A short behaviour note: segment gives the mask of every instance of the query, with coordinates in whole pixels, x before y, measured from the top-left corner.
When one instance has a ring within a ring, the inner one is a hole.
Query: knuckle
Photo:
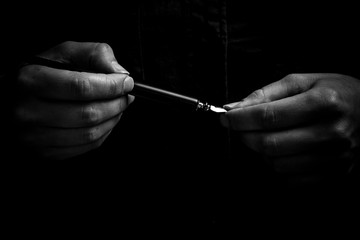
[[[271,129],[277,122],[278,121],[277,118],[274,108],[270,105],[266,105],[263,109],[262,112],[261,121],[261,125],[263,128],[264,129]]]
[[[339,94],[336,90],[327,88],[322,88],[321,90],[315,91],[308,95],[308,104],[311,104],[319,106],[319,108],[329,111],[334,112],[341,112],[342,110],[342,102]]]
[[[302,82],[305,81],[306,77],[304,75],[300,74],[290,74],[280,81],[282,85],[283,85],[287,92],[287,95],[293,95],[299,93],[303,91]]]
[[[79,99],[84,98],[91,96],[91,87],[90,80],[86,77],[82,76],[82,74],[77,72],[73,72],[73,81],[71,81],[70,88],[70,90],[75,98]]]
[[[350,127],[348,123],[344,121],[336,123],[333,127],[333,132],[335,136],[336,139],[345,140],[349,139],[350,138],[351,132]]]
[[[306,105],[311,106],[317,106],[321,105],[322,99],[321,94],[317,91],[310,91],[306,96],[305,102],[306,100]]]
[[[98,128],[94,127],[96,128],[90,128],[84,131],[83,130],[82,137],[82,143],[84,144],[88,143],[92,143],[99,139],[99,132]]]
[[[263,88],[261,88],[251,93],[251,98],[257,99],[266,100],[266,97],[265,92]]]
[[[91,105],[84,106],[82,109],[81,113],[81,117],[82,121],[88,124],[96,124],[100,122],[100,113],[99,111],[94,105],[90,104]]]
[[[109,44],[101,42],[98,43],[97,42],[94,48],[93,55],[93,57],[95,57],[101,56],[110,50],[111,48]]]
[[[304,74],[291,73],[293,74],[288,74],[284,79],[284,81],[290,83],[294,82],[303,81],[307,78],[306,77]]]
[[[73,41],[66,41],[62,42],[60,45],[59,43],[59,47],[62,47],[66,49],[71,48],[75,42]]]
[[[264,154],[269,156],[276,155],[278,147],[277,144],[278,144],[277,141],[276,137],[272,136],[267,136],[263,137],[260,144],[260,149],[258,150]]]
[[[28,65],[23,67],[18,71],[17,76],[17,82],[21,85],[19,86],[31,88],[34,84],[34,76],[33,78],[34,72],[38,72],[40,71],[40,67],[35,65]]]
[[[303,86],[309,86],[314,79],[314,76],[308,74],[296,73],[291,73],[293,74],[289,74],[282,80],[286,83],[291,85],[292,87],[297,88],[300,90],[301,90],[305,87]]]
[[[108,84],[109,92],[109,96],[115,96],[117,92],[120,87],[118,86],[118,82],[112,77],[107,76],[109,75],[104,75],[105,80]]]
[[[332,89],[324,89],[322,93],[323,98],[325,105],[332,109],[333,110],[339,111],[340,109],[341,102],[339,94],[336,90]]]
[[[356,140],[354,140],[352,135],[353,131],[352,127],[348,124],[344,122],[345,123],[340,123],[336,124],[333,128],[333,135],[331,141],[330,139],[330,144],[336,144],[337,148],[338,149],[342,151],[347,150],[355,146],[356,144]]]

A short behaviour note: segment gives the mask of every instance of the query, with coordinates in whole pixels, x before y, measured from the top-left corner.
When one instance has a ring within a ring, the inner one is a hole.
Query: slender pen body
[[[147,98],[159,98],[173,102],[177,102],[189,105],[196,107],[200,101],[194,98],[180,94],[163,89],[162,89],[144,84],[143,83],[135,82],[133,91],[130,93],[134,95]]]

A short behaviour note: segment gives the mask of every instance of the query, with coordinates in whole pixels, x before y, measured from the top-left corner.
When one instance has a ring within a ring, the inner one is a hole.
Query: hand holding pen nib
[[[98,147],[103,143],[117,123],[128,106],[133,102],[134,98],[131,94],[151,99],[160,97],[163,101],[171,101],[189,106],[190,109],[220,113],[226,110],[202,102],[194,98],[157,88],[134,82],[127,71],[117,63],[111,47],[107,44],[91,43],[65,42],[31,59],[23,66],[19,70],[16,81],[23,90],[18,102],[14,109],[16,121],[21,128],[17,134],[21,141],[36,150],[43,157],[53,159],[65,159],[82,154]]]

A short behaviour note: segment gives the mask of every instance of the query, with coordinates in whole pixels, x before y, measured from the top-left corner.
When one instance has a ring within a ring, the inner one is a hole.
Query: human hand
[[[338,74],[324,74],[291,74],[280,80],[255,91],[242,101],[224,105],[228,112],[221,116],[221,121],[224,126],[240,133],[242,141],[250,148],[264,155],[266,160],[274,167],[275,171],[288,177],[290,184],[302,184],[310,182],[318,182],[343,172],[349,171],[355,160],[355,150],[359,148],[360,136],[360,81],[352,77]]]
[[[69,41],[58,45],[51,49],[38,55],[45,58],[69,64],[85,71],[73,71],[57,69],[44,66],[30,64],[19,69],[16,80],[20,89],[15,89],[22,93],[14,109],[15,120],[21,129],[18,136],[21,142],[33,148],[42,157],[49,159],[64,159],[85,153],[100,146],[109,135],[112,130],[119,121],[123,112],[135,98],[127,93],[132,90],[134,83],[132,78],[128,76],[127,71],[117,63],[112,50],[110,46],[104,43],[74,42]]]

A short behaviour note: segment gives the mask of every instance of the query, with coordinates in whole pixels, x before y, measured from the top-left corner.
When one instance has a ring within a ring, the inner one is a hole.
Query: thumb
[[[105,43],[83,42],[78,42],[68,41],[58,45],[51,49],[39,55],[47,58],[63,62],[85,70],[103,73],[118,73],[129,74],[117,61],[115,57],[112,49],[109,45]]]
[[[228,104],[224,105],[224,108],[227,110],[238,108],[242,108],[246,107],[260,104],[274,101],[299,94],[306,91],[311,88],[313,84],[318,77],[317,74],[291,74],[278,81],[274,82],[259,89],[253,92],[241,101]]]

